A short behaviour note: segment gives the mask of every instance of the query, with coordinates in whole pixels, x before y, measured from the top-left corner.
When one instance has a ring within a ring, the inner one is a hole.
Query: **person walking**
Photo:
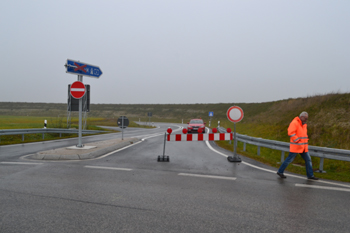
[[[308,119],[308,113],[304,111],[299,116],[294,118],[290,124],[288,128],[288,134],[290,137],[290,151],[288,156],[284,162],[283,162],[278,170],[277,175],[282,178],[286,178],[284,171],[289,164],[294,160],[297,154],[300,154],[305,161],[307,179],[318,180],[313,173],[312,163],[310,155],[308,151],[308,144],[307,125],[306,123]]]

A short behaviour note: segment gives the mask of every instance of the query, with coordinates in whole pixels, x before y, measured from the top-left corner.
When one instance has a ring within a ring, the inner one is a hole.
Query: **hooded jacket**
[[[307,123],[303,124],[300,118],[299,117],[295,117],[288,127],[288,134],[290,137],[290,152],[295,153],[299,153],[308,152],[308,142],[307,127]]]

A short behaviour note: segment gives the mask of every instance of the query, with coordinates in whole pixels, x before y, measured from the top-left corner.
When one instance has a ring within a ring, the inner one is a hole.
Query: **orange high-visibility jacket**
[[[295,153],[299,153],[308,152],[308,141],[307,128],[307,124],[302,125],[302,122],[299,117],[295,117],[288,127],[288,134],[290,137],[290,152]]]

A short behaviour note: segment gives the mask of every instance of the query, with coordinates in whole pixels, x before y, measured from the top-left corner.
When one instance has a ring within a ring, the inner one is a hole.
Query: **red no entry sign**
[[[233,106],[229,108],[227,112],[227,116],[230,121],[235,123],[240,122],[243,118],[244,114],[242,109],[239,107],[237,106]]]
[[[73,98],[74,97],[75,99],[79,99],[83,97],[86,91],[85,85],[81,82],[79,81],[77,81],[73,83],[70,88],[70,92]]]

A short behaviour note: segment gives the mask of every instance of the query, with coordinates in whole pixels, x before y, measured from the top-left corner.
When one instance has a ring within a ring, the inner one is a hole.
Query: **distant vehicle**
[[[193,119],[188,123],[186,124],[188,124],[187,129],[188,133],[199,132],[199,129],[201,129],[201,132],[204,133],[205,133],[205,125],[206,123],[201,119]]]

